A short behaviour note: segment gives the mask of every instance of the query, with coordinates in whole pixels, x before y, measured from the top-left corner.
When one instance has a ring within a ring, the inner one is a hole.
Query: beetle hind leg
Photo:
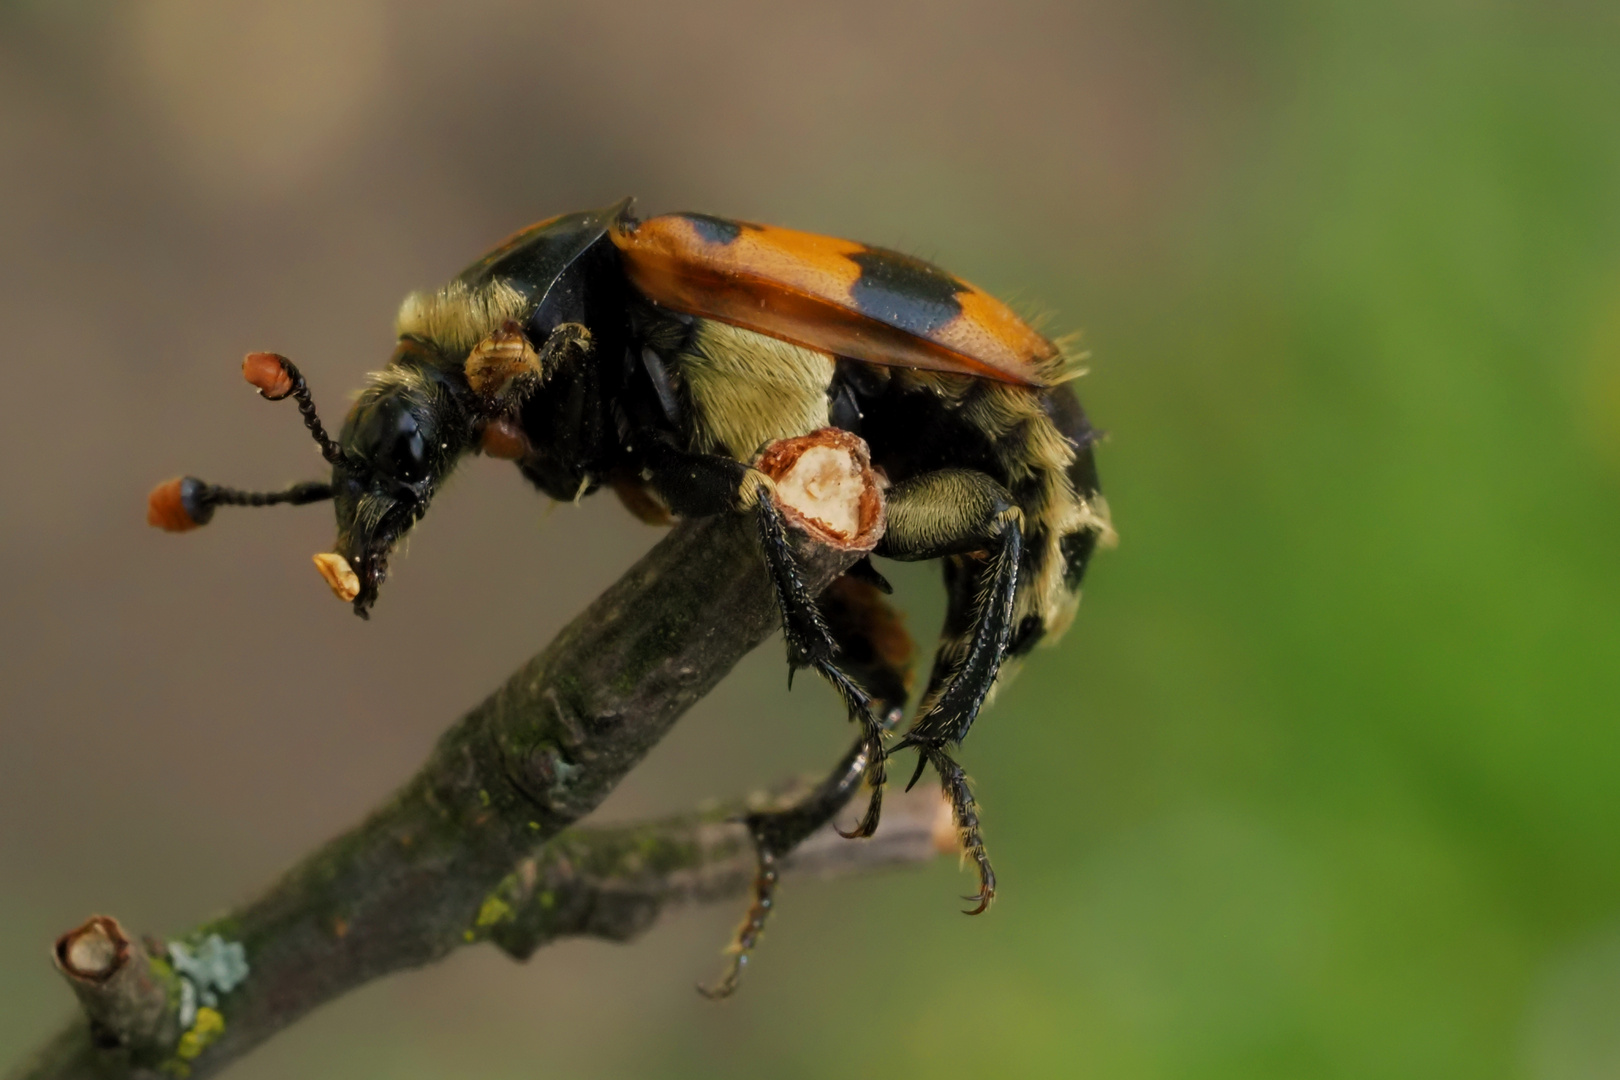
[[[1015,508],[997,519],[995,527],[999,533],[997,547],[978,579],[971,630],[966,649],[942,689],[931,699],[896,749],[913,745],[959,743],[965,738],[997,678],[1011,638],[1019,568],[1023,547],[1021,516]]]
[[[1010,636],[1021,536],[1016,522],[1009,524],[1001,550],[980,577],[980,588],[971,587],[972,574],[960,573],[958,586],[952,590],[953,618],[947,618],[947,644],[942,648],[920,716],[891,753],[910,746],[916,748],[920,757],[906,790],[915,785],[925,768],[933,765],[951,809],[963,856],[973,862],[979,881],[978,893],[963,898],[973,906],[964,913],[977,915],[987,910],[995,895],[996,879],[983,839],[977,807],[966,774],[946,748],[962,741],[996,679]],[[951,627],[969,607],[973,610],[969,632],[953,640],[948,634]],[[951,646],[966,643],[965,652]],[[962,658],[951,663],[958,652]]]
[[[963,858],[973,861],[979,882],[979,892],[962,898],[975,906],[964,910],[964,914],[977,915],[987,910],[995,895],[996,877],[982,838],[976,804],[965,773],[960,766],[941,746],[919,745],[919,758],[917,768],[907,790],[917,782],[926,766],[932,765],[940,778],[943,790],[950,804]]]
[[[920,756],[908,788],[916,783],[925,768],[932,765],[950,803],[964,855],[973,861],[979,880],[979,891],[968,899],[972,915],[988,909],[997,883],[982,838],[978,812],[967,777],[947,748],[963,741],[997,678],[1010,641],[1024,545],[1023,514],[1007,491],[987,475],[971,470],[950,469],[922,475],[899,485],[889,494],[889,529],[877,553],[905,559],[946,558],[948,607],[943,639],[916,721],[890,753],[912,746]]]
[[[803,799],[783,809],[751,813],[745,818],[756,853],[756,869],[751,888],[751,902],[726,951],[731,957],[719,980],[711,985],[698,985],[699,992],[712,999],[726,998],[736,989],[774,905],[780,863],[784,857],[846,806],[869,773],[874,760],[881,762],[884,751],[880,741],[874,746],[864,733],[858,737],[832,772]]]

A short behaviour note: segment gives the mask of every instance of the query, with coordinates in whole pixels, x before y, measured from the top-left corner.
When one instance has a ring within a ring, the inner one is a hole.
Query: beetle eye
[[[414,483],[424,478],[426,474],[426,444],[415,417],[409,412],[402,410],[390,440],[384,445],[378,464],[382,470],[401,480]]]
[[[402,402],[396,399],[386,399],[378,402],[361,417],[356,432],[357,445],[380,473],[407,483],[416,483],[427,476],[427,441],[413,412]]]

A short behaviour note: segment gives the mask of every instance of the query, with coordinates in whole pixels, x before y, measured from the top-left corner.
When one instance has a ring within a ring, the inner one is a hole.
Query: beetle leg
[[[828,671],[837,648],[814,597],[804,583],[787,536],[786,526],[769,482],[761,472],[750,475],[758,478],[751,492],[745,492],[744,498],[753,500],[761,546],[775,591],[789,653],[789,663],[794,667],[814,667],[837,684],[837,680]]]
[[[994,895],[995,877],[983,845],[978,814],[966,776],[946,749],[964,739],[997,677],[1010,639],[1023,543],[1022,513],[1004,488],[983,473],[954,469],[925,474],[898,485],[888,494],[888,530],[877,553],[900,559],[924,559],[946,556],[950,604],[942,644],[916,721],[894,750],[914,746],[920,754],[913,785],[926,765],[933,766],[950,801],[964,853],[973,860],[981,883],[971,913],[983,912]],[[978,551],[989,554],[976,574],[969,569],[981,560],[965,557]]]
[[[848,838],[867,837],[877,828],[886,776],[886,754],[883,748],[884,727],[872,710],[872,697],[832,658],[842,650],[817,602],[803,582],[768,480],[760,473],[751,474],[760,478],[754,492],[761,545],[776,593],[788,650],[789,676],[798,667],[811,667],[839,693],[850,719],[860,724],[862,732],[858,739],[867,749],[867,778],[873,793],[866,812]]]
[[[508,320],[471,348],[462,368],[468,384],[481,400],[484,411],[490,416],[510,415],[542,384],[570,350],[588,354],[592,346],[591,332],[581,323],[563,323],[556,328],[537,351],[518,322]]]
[[[698,989],[711,998],[727,997],[735,988],[774,904],[777,873],[782,859],[848,805],[865,777],[872,789],[867,811],[853,835],[869,835],[876,825],[884,779],[883,732],[901,721],[908,693],[913,644],[899,617],[871,583],[846,575],[833,582],[822,599],[827,621],[854,679],[832,668],[842,681],[841,691],[864,699],[858,715],[882,717],[878,723],[866,724],[833,771],[802,799],[784,808],[750,814],[746,819],[758,857],[751,904],[727,951],[733,956],[718,984]],[[870,699],[861,686],[871,687]]]
[[[919,715],[908,732],[890,752],[914,746],[920,755],[907,789],[916,783],[926,765],[933,765],[952,808],[953,818],[963,854],[973,861],[979,880],[978,893],[964,898],[974,906],[965,912],[976,915],[986,910],[995,894],[996,880],[983,840],[977,808],[965,773],[946,748],[961,741],[995,679],[1008,642],[1021,530],[1012,522],[1000,552],[989,567],[976,576],[962,565],[966,559],[953,559],[955,578],[945,636]],[[953,624],[965,624],[964,632],[952,634]]]
[[[781,859],[842,809],[855,794],[874,762],[883,760],[882,742],[873,743],[863,732],[845,754],[833,771],[804,798],[786,809],[749,814],[746,820],[756,852],[757,861],[751,903],[726,950],[731,959],[716,984],[698,986],[699,992],[712,999],[726,998],[737,988],[752,951],[757,944],[773,906]]]
[[[830,585],[822,600],[828,624],[839,647],[841,665],[849,672],[857,686],[866,688],[871,695],[866,708],[859,710],[864,736],[875,751],[867,775],[872,794],[866,813],[848,837],[870,836],[878,825],[885,775],[881,738],[900,724],[911,685],[914,644],[900,616],[883,598],[884,589],[850,571]]]
[[[1000,543],[979,576],[972,634],[965,652],[942,692],[917,718],[901,745],[919,745],[925,742],[959,743],[964,739],[996,679],[1011,636],[1020,556],[1022,552],[1022,528],[1017,516],[1003,519]]]
[[[952,660],[950,681],[944,684],[937,664],[931,692],[903,745],[962,742],[995,681],[1009,641],[1023,545],[1023,515],[1007,491],[985,474],[973,470],[951,469],[925,474],[897,485],[889,494],[887,531],[876,552],[892,558],[914,560],[975,553],[989,554],[977,583],[971,616],[966,626],[948,627],[941,658]]]
[[[912,782],[918,778],[925,763],[933,765],[952,808],[953,818],[963,855],[974,862],[979,882],[979,892],[962,898],[975,906],[965,910],[964,914],[977,915],[987,910],[995,895],[996,879],[982,838],[977,810],[966,775],[961,768],[941,746],[933,744],[919,744],[918,770]]]
[[[932,764],[952,809],[954,823],[962,853],[973,862],[980,882],[977,894],[964,898],[975,906],[967,910],[974,915],[983,911],[994,896],[996,878],[983,842],[978,811],[966,776],[947,750],[945,738],[919,736],[916,723],[900,746],[914,745],[919,753],[916,769],[907,785],[907,790],[919,780],[924,769]],[[952,675],[959,671],[975,637],[980,575],[977,560],[964,556],[949,556],[945,561],[947,608],[945,623],[929,682],[919,705],[919,713],[926,718],[952,682]]]

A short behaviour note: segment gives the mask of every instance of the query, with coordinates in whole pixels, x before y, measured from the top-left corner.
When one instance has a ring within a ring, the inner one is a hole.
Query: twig
[[[128,945],[135,999],[92,1004],[103,993],[69,975],[95,1024],[78,1020],[13,1076],[19,1080],[82,1077],[208,1076],[322,1003],[382,974],[435,961],[460,945],[487,937],[518,957],[563,934],[592,934],[623,939],[645,928],[663,905],[682,898],[711,899],[737,891],[747,876],[741,828],[695,819],[636,829],[561,832],[594,808],[675,722],[777,625],[772,593],[747,518],[729,515],[681,524],[494,694],[447,731],[418,775],[369,819],[308,857],[258,900],[161,948]],[[836,840],[808,850],[802,860],[825,868],[837,857],[865,864],[918,857],[916,821],[898,829],[891,818],[893,848]],[[800,556],[807,583],[818,593],[857,556],[801,541]],[[86,944],[82,956],[107,954]]]
[[[486,937],[518,961],[560,937],[586,936],[621,942],[640,936],[665,910],[685,903],[721,901],[742,896],[756,870],[754,850],[746,829],[737,819],[751,806],[733,805],[707,812],[622,828],[568,830],[533,857],[525,860],[489,896],[473,930],[473,941]],[[948,804],[933,787],[892,798],[879,833],[868,843],[847,842],[830,824],[809,838],[782,864],[787,874],[828,876],[926,860],[940,852],[957,850]]]

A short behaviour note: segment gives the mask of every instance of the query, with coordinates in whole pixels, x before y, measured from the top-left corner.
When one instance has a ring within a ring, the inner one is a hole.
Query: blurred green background
[[[93,911],[169,933],[249,896],[404,780],[437,735],[656,539],[607,498],[553,511],[507,467],[474,461],[437,504],[368,626],[333,603],[307,564],[332,536],[326,510],[224,516],[205,533],[165,538],[142,523],[149,484],[180,471],[255,486],[316,474],[317,458],[287,411],[258,406],[235,372],[243,351],[272,348],[297,358],[329,411],[388,355],[392,310],[408,289],[436,284],[522,223],[636,194],[644,211],[702,210],[870,240],[922,254],[1086,337],[1094,369],[1079,389],[1109,441],[1099,455],[1123,544],[1096,562],[1078,625],[1003,694],[967,746],[1003,888],[992,915],[964,921],[955,866],[791,887],[742,994],[719,1008],[696,997],[738,912],[690,910],[630,948],[571,942],[518,967],[486,948],[365,988],[283,1034],[234,1068],[240,1078],[895,1076],[1601,1078],[1620,1070],[1620,234],[1620,7],[1582,2],[1039,3],[589,4],[41,0],[0,6],[0,285],[7,401],[0,448],[0,1068],[72,1013],[46,952],[54,936]],[[846,738],[835,703],[807,679],[788,696],[778,646],[766,645],[689,718],[601,811],[604,820],[663,812],[825,767]],[[897,573],[918,638],[931,639],[940,606],[931,568]]]

